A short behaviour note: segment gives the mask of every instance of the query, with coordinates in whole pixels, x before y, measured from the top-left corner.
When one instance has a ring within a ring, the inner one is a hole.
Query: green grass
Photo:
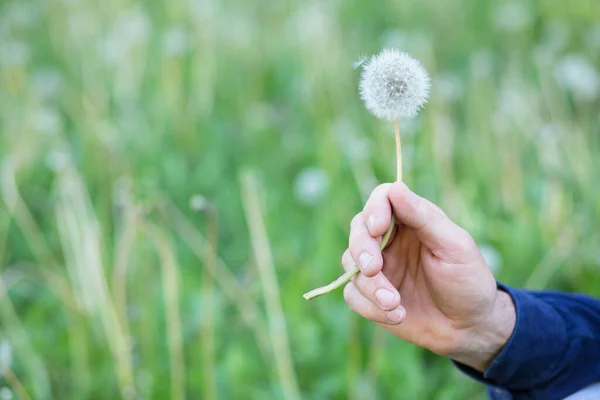
[[[462,376],[449,361],[398,340],[349,312],[340,291],[307,303],[301,294],[338,276],[351,219],[375,184],[394,179],[393,127],[368,115],[357,94],[358,73],[349,66],[361,53],[374,54],[385,46],[398,46],[422,61],[434,79],[431,101],[416,120],[402,125],[407,185],[438,204],[482,244],[495,250],[503,260],[496,277],[510,285],[578,291],[600,296],[600,230],[600,102],[565,89],[554,76],[567,54],[582,55],[597,72],[600,68],[600,4],[594,0],[525,2],[530,21],[514,31],[497,25],[502,1],[357,1],[285,2],[261,0],[133,2],[118,0],[102,2],[2,0],[0,8],[0,340],[12,349],[12,362],[0,380],[0,390],[16,390],[17,379],[32,399],[201,398],[244,399],[284,398],[331,399],[353,398],[459,399],[483,397],[482,387]],[[305,168],[317,168],[330,182],[310,203],[300,201],[294,183]],[[190,198],[199,194],[211,204],[211,211],[190,209]]]

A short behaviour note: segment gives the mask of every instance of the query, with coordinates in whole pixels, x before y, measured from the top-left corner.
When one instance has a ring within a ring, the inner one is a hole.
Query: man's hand
[[[509,295],[498,290],[493,276],[470,234],[452,222],[440,208],[410,191],[403,183],[382,184],[373,191],[362,212],[356,215],[352,222],[348,249],[341,258],[345,271],[357,264],[362,271],[345,287],[344,296],[350,308],[364,317],[379,324],[400,338],[483,371],[508,340],[515,326],[515,309]],[[390,223],[393,210],[398,225],[387,248],[381,254],[379,244]]]

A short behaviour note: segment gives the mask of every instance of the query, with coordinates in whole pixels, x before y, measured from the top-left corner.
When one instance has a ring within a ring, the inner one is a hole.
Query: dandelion
[[[308,205],[313,205],[319,203],[325,195],[329,186],[329,178],[325,171],[319,168],[311,167],[312,168],[307,168],[301,171],[296,178],[294,184],[294,193],[298,202]]]
[[[203,196],[198,194],[193,196],[190,199],[189,205],[191,209],[195,211],[199,211],[204,210],[208,208],[210,204],[208,200]]]
[[[367,109],[378,118],[390,120],[396,120],[400,118],[414,117],[422,106],[427,102],[430,86],[430,81],[427,73],[420,62],[406,54],[394,49],[387,49],[373,58],[365,65],[360,84],[360,93]]]
[[[396,144],[397,172],[397,180],[402,182],[402,155],[398,120],[407,118],[414,117],[427,101],[430,89],[430,78],[421,63],[407,54],[394,49],[385,49],[379,54],[371,58],[364,66],[359,85],[360,95],[369,111],[378,118],[393,121]],[[318,296],[328,293],[345,284],[361,270],[356,266],[330,284],[313,290],[303,295],[308,300]],[[381,251],[386,247],[395,225],[395,218],[392,214],[391,223],[380,244]]]
[[[584,57],[577,55],[568,55],[561,60],[557,66],[555,72],[555,76],[560,85],[571,92],[580,99],[591,101],[597,98],[600,93],[600,76],[594,66]]]

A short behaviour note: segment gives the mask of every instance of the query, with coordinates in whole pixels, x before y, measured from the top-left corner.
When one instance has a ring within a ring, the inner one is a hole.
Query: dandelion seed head
[[[430,78],[421,63],[407,54],[394,49],[385,49],[379,54],[371,58],[364,66],[359,87],[361,97],[365,103],[366,107],[375,117],[390,120],[413,117],[427,101],[430,88]]]
[[[316,167],[310,167],[301,171],[296,178],[294,184],[294,193],[298,202],[307,205],[316,205],[323,199],[326,194],[329,187],[329,177],[325,171]]]
[[[592,63],[582,56],[573,54],[564,57],[557,66],[555,72],[555,76],[559,84],[583,100],[593,101],[600,95],[600,75],[597,71]]]

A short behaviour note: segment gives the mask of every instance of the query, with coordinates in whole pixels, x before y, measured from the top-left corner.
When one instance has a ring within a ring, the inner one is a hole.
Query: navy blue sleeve
[[[507,292],[512,298],[516,311],[516,323],[513,333],[504,347],[483,373],[456,362],[457,367],[473,378],[488,385],[492,399],[530,399],[559,400],[591,384],[600,380],[600,300],[585,295],[546,291],[526,291],[498,284],[499,288]]]

